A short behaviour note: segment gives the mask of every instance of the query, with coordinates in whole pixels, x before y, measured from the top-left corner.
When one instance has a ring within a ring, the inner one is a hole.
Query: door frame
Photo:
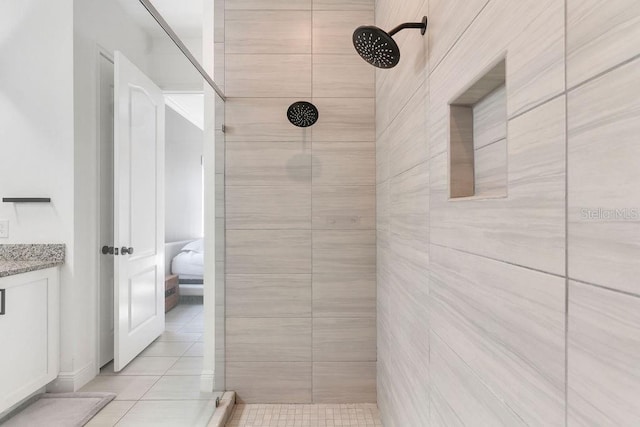
[[[114,63],[114,56],[111,51],[97,43],[94,59],[95,84],[96,114],[94,118],[96,124],[95,131],[96,150],[95,164],[97,172],[95,186],[95,195],[96,227],[94,231],[96,240],[95,256],[94,287],[94,303],[96,308],[94,319],[95,323],[94,334],[95,341],[94,350],[94,372],[97,376],[100,371],[99,361],[100,357],[101,300],[100,295],[100,269],[103,255],[99,252],[99,247],[104,243],[100,241],[100,226],[102,215],[99,208],[101,195],[100,186],[101,161],[100,148],[100,87],[99,83],[100,69],[100,60],[101,56]],[[209,352],[209,358],[215,358],[213,349],[215,340],[208,331],[215,333],[215,326],[212,324],[207,327],[208,322],[215,319],[215,274],[207,274],[207,263],[205,259],[205,279],[211,276],[211,280],[205,280],[204,289],[203,306],[205,322],[203,337],[203,342],[205,349],[205,357],[203,369],[201,373],[201,391],[213,391],[215,387],[214,381],[215,373],[212,366],[207,366],[206,359]],[[207,233],[206,218],[202,218],[205,225],[203,229],[203,237],[206,243],[208,237],[215,239],[215,231]],[[203,164],[205,180],[204,184],[206,187],[207,167],[206,160]],[[203,139],[203,150],[206,150],[207,142]],[[205,190],[205,205],[208,194]],[[214,170],[211,172],[215,173],[215,163],[213,163]],[[215,272],[215,265],[212,270]]]
[[[95,347],[95,370],[97,375],[100,372],[101,328],[102,301],[101,300],[101,274],[102,262],[104,255],[99,252],[99,247],[109,242],[100,242],[101,227],[103,216],[100,207],[102,195],[101,186],[102,167],[101,148],[101,92],[100,88],[101,68],[100,64],[101,58],[107,59],[115,69],[115,62],[113,54],[99,44],[96,45],[95,64],[95,83],[96,115],[95,120],[96,126],[95,130],[96,150],[96,185],[95,190],[96,198],[95,202],[96,214],[96,230],[95,228],[97,246],[95,249],[96,264],[95,279],[96,324]]]
[[[101,294],[101,273],[103,255],[99,252],[99,247],[106,243],[100,241],[100,230],[103,217],[100,208],[100,203],[102,196],[101,188],[102,160],[101,156],[100,119],[101,114],[100,103],[101,99],[100,86],[100,79],[101,69],[100,65],[101,57],[105,58],[115,67],[114,55],[110,51],[97,43],[95,57],[95,83],[96,115],[95,120],[96,126],[95,130],[96,152],[95,165],[97,173],[96,176],[95,191],[96,197],[95,201],[96,221],[96,226],[95,233],[97,246],[94,248],[95,260],[95,270],[94,274],[95,280],[95,302],[96,306],[95,315],[95,348],[94,365],[96,376],[100,373],[100,356],[101,342],[100,344],[102,307]]]

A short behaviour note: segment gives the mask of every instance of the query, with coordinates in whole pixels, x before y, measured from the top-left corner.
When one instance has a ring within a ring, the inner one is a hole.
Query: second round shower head
[[[316,123],[319,117],[319,112],[315,105],[305,101],[297,101],[288,108],[287,115],[289,121],[294,125],[298,127],[309,127]]]
[[[426,33],[427,25],[427,18],[426,15],[420,23],[405,23],[400,25],[393,29],[388,33],[378,27],[372,26],[362,26],[357,28],[353,34],[353,44],[358,54],[368,63],[376,67],[385,69],[394,67],[399,63],[400,57],[400,50],[397,44],[393,38],[393,35],[402,30],[408,28],[414,28],[421,29],[422,36]]]

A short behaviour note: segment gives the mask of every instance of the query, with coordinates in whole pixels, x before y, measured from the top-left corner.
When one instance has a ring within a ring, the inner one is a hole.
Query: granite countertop
[[[6,244],[0,246],[0,277],[5,277],[28,272],[59,266],[64,264],[65,254],[65,244]]]

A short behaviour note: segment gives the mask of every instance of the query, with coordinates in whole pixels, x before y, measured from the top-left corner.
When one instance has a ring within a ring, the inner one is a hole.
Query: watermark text
[[[616,208],[612,209],[608,208],[580,208],[580,219],[586,221],[640,221],[640,208]]]

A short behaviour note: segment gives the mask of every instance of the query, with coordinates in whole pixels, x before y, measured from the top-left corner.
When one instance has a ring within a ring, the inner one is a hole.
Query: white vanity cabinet
[[[59,267],[54,267],[0,278],[0,305],[4,304],[4,313],[0,315],[0,413],[6,410],[46,385],[57,377],[59,369]]]

